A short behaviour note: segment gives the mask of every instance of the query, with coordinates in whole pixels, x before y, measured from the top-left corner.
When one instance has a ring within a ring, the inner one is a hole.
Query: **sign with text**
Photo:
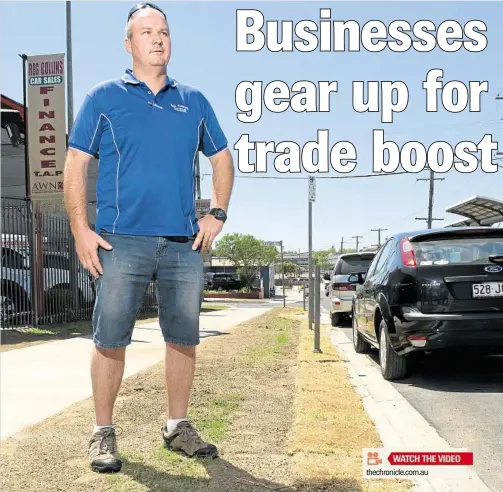
[[[316,186],[315,179],[313,176],[309,176],[309,188],[308,193],[309,201],[311,202],[315,202],[316,196]]]
[[[35,200],[39,199],[59,201],[63,196],[63,175],[66,152],[66,115],[65,92],[65,54],[52,54],[48,55],[27,56],[27,95],[28,115],[27,124],[29,161],[30,191],[31,197]]]
[[[427,450],[413,450],[373,448],[366,448],[362,450],[363,468],[363,479],[392,479],[401,478],[406,479],[429,478],[469,478],[473,472],[474,454],[465,449],[449,449],[441,451]]]

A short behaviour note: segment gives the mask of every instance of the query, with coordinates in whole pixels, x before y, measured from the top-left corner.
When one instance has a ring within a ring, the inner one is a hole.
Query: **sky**
[[[227,220],[222,233],[244,233],[268,241],[283,241],[286,250],[306,251],[308,246],[308,173],[282,175],[274,170],[273,156],[269,155],[267,179],[240,172],[234,145],[244,133],[253,141],[275,142],[294,141],[301,146],[317,139],[317,130],[328,129],[330,147],[340,141],[350,141],[357,150],[357,166],[350,175],[334,172],[316,175],[316,200],[313,204],[313,249],[320,250],[334,246],[355,247],[353,236],[361,236],[360,245],[369,246],[377,243],[377,233],[371,230],[383,227],[382,238],[397,232],[424,228],[426,224],[415,217],[426,217],[428,204],[428,182],[416,180],[427,177],[428,173],[348,179],[326,179],[336,177],[372,174],[373,129],[384,129],[385,140],[392,140],[401,146],[409,141],[418,141],[427,147],[436,141],[447,141],[453,146],[464,140],[478,143],[486,133],[499,143],[499,151],[503,152],[503,100],[495,100],[499,93],[503,95],[503,66],[501,62],[503,2],[212,2],[158,2],[169,18],[173,51],[167,73],[179,82],[198,88],[209,100],[227,137],[236,168],[236,178]],[[380,20],[387,25],[394,20],[407,20],[410,24],[427,18],[437,25],[446,20],[456,20],[462,25],[471,20],[482,20],[487,26],[487,47],[479,54],[464,50],[450,53],[436,49],[428,53],[383,51],[372,53],[363,49],[359,52],[270,52],[265,48],[256,52],[236,52],[236,9],[259,9],[267,21],[308,20],[319,22],[321,8],[332,8],[331,20],[356,20],[361,26],[371,20]],[[87,92],[99,82],[121,76],[126,68],[131,68],[131,60],[123,45],[125,21],[133,2],[80,2],[72,2],[74,109],[76,114]],[[22,102],[22,65],[18,54],[34,55],[66,52],[65,2],[18,2],[0,2],[0,85],[2,94]],[[254,123],[240,123],[235,97],[236,87],[243,81],[262,81],[264,85],[279,79],[290,86],[297,81],[338,81],[339,91],[331,97],[330,112],[297,113],[289,109],[281,113],[270,112],[264,105],[261,119]],[[444,181],[435,181],[434,217],[445,219],[434,226],[455,221],[459,217],[444,212],[447,207],[475,194],[503,199],[503,168],[496,173],[485,173],[480,169],[467,175],[453,170],[440,176]],[[450,113],[442,108],[436,113],[427,113],[422,83],[428,71],[434,68],[444,69],[444,81],[489,81],[489,92],[481,94],[481,111]],[[358,113],[352,108],[352,81],[404,81],[408,86],[409,102],[405,111],[394,115],[393,123],[382,123],[380,113]],[[202,198],[211,197],[211,164],[202,154]]]

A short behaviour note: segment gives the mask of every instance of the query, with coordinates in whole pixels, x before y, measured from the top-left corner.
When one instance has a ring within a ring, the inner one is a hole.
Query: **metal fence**
[[[0,325],[2,329],[30,326],[38,326],[56,323],[91,319],[96,295],[96,281],[81,265],[76,254],[74,241],[66,214],[46,210],[40,205],[36,205],[27,200],[6,198],[2,197],[1,206],[2,233],[1,238],[2,254],[1,301]],[[144,298],[140,312],[146,312],[158,309],[152,281]]]

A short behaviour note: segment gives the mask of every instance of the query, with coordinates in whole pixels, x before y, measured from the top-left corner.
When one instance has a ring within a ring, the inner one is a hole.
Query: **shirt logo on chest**
[[[175,104],[171,103],[171,107],[176,111],[185,113],[189,111],[189,109],[188,107],[181,104]]]

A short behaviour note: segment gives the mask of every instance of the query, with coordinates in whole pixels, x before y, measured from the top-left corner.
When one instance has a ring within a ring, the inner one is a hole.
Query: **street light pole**
[[[71,1],[66,1],[66,59],[67,65],[66,69],[67,81],[67,147],[68,145],[68,140],[72,130],[74,119],[73,88],[73,63],[72,40],[72,6]],[[71,267],[69,272],[71,289],[73,296],[73,308],[78,312],[81,308],[79,295],[78,282],[79,261],[77,256],[75,242],[71,237],[68,245],[70,263]]]
[[[71,1],[66,1],[66,35],[67,57],[67,92],[68,104],[67,108],[68,122],[68,135],[70,135],[73,124],[74,117],[73,112],[73,69],[72,46],[72,32],[71,9]]]

